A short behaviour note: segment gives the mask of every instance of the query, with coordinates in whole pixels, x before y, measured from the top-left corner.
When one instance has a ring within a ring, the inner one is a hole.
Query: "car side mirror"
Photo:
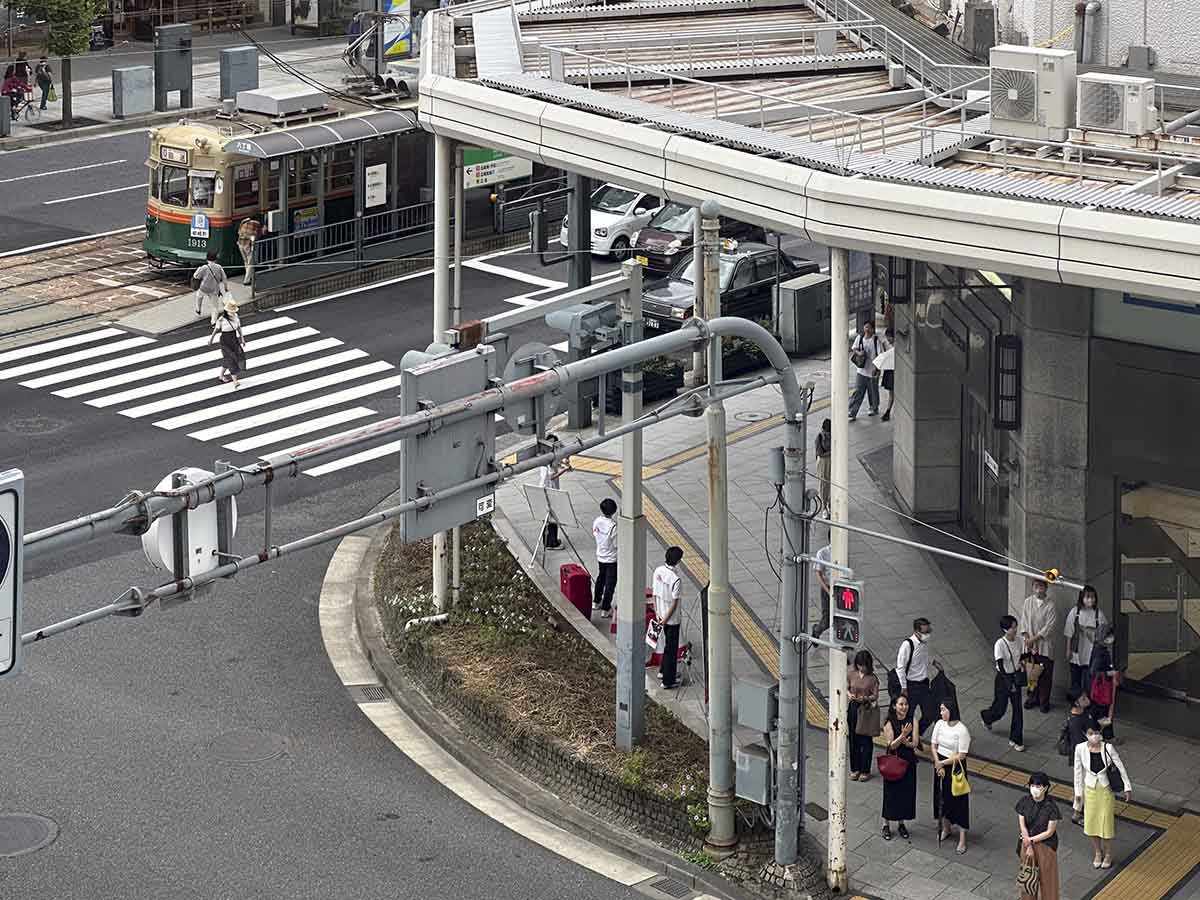
[[[645,208],[639,207],[635,210],[635,215],[639,216],[644,215],[647,211]]]

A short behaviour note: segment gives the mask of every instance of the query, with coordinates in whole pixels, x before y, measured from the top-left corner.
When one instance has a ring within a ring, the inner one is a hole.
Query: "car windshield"
[[[738,261],[738,257],[731,257],[721,256],[719,263],[719,281],[721,292],[727,289]],[[678,266],[672,274],[671,280],[694,284],[694,259],[689,259]]]
[[[607,213],[623,213],[629,205],[637,196],[637,192],[613,185],[604,185],[591,197],[591,207],[595,210]]]
[[[675,233],[691,233],[693,229],[693,222],[694,208],[681,203],[671,201],[664,206],[649,222],[648,227]]]

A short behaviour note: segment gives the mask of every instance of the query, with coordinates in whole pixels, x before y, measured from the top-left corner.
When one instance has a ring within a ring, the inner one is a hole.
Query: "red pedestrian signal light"
[[[859,581],[835,581],[831,587],[830,601],[831,605],[831,639],[834,644],[846,648],[859,648],[862,643],[862,596],[863,584]]]
[[[857,588],[842,585],[838,585],[837,605],[839,612],[859,614],[861,597],[860,592]]]

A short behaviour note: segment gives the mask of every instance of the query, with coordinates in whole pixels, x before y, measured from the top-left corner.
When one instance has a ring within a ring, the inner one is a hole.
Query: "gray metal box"
[[[251,90],[242,90],[237,93],[237,101],[239,110],[277,117],[296,113],[323,109],[328,104],[328,97],[320,91],[306,85],[302,86],[270,87]]]
[[[803,355],[828,348],[830,332],[831,300],[831,280],[827,274],[811,273],[780,283],[775,303],[781,343],[786,352],[793,355]]]
[[[963,44],[968,51],[980,58],[986,58],[990,50],[995,44],[995,35],[996,13],[992,0],[971,0],[964,9]]]
[[[400,488],[403,501],[415,500],[485,475],[493,464],[495,449],[495,419],[492,412],[484,412],[455,423],[435,425],[431,430],[402,442],[400,453]],[[429,407],[466,397],[487,389],[495,374],[495,351],[489,346],[481,346],[472,350],[439,357],[401,371],[401,413],[411,415]],[[406,513],[401,519],[401,532],[405,541],[418,540],[469,522],[491,510],[485,502],[482,506],[478,503],[494,494],[494,487],[489,486],[440,500],[423,509]]]
[[[761,734],[768,734],[774,730],[778,714],[778,683],[739,678],[735,683],[737,718],[738,724]]]
[[[11,133],[11,98],[5,95],[0,98],[0,137],[8,137]]]
[[[219,53],[220,81],[220,99],[235,99],[241,91],[249,91],[259,89],[259,73],[258,50],[252,46],[221,49]]]
[[[772,769],[770,755],[766,748],[760,744],[751,744],[737,749],[735,760],[735,793],[738,798],[745,799],[765,807],[771,806],[774,794]]]
[[[154,90],[153,69],[149,66],[133,66],[135,67],[113,68],[112,73],[112,100],[114,117],[119,119],[134,115],[149,113],[154,110]]]
[[[154,47],[155,51],[154,62],[156,82],[160,90],[167,92],[178,90],[191,92],[192,86],[192,27],[188,24],[159,26],[155,28]]]

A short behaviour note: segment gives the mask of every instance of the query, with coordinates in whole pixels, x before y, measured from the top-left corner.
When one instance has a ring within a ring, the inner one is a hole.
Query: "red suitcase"
[[[592,582],[591,577],[583,567],[576,563],[567,563],[560,566],[560,589],[562,593],[576,608],[584,617],[590,620],[592,611]]]

